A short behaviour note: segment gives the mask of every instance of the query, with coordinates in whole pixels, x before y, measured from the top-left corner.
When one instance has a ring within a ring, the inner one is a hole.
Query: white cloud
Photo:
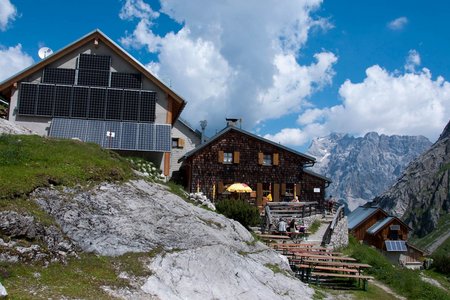
[[[298,123],[308,128],[308,126],[321,126],[322,135],[332,132],[339,132],[362,135],[370,131],[375,131],[381,134],[391,135],[395,134],[404,135],[423,135],[435,141],[447,123],[450,112],[450,84],[441,77],[433,80],[430,71],[425,68],[416,73],[394,74],[389,72],[377,65],[374,65],[366,70],[366,77],[361,83],[353,83],[348,80],[341,85],[339,93],[343,100],[343,104],[323,109],[311,109],[304,112],[298,119]]]
[[[14,21],[17,15],[17,10],[15,6],[8,0],[0,0],[0,30],[5,31],[7,27],[9,22]]]
[[[414,72],[416,71],[415,68],[421,64],[421,59],[420,54],[415,50],[413,49],[409,51],[407,59],[404,67],[406,71],[410,72]]]
[[[159,13],[154,11],[153,10],[150,5],[149,5],[142,0],[126,0],[126,1],[121,10],[118,16],[123,20],[130,20],[135,18],[142,19],[151,19],[159,17]]]
[[[0,81],[10,77],[11,76],[29,66],[34,62],[32,57],[22,51],[22,47],[19,43],[16,47],[2,48],[0,45]]]
[[[388,28],[395,31],[403,29],[407,24],[408,23],[408,19],[405,17],[400,17],[393,20],[387,24]]]
[[[337,59],[334,54],[324,51],[315,55],[315,61],[309,65],[300,65],[296,59],[308,38],[308,34],[313,27],[325,30],[331,27],[327,20],[311,17],[311,12],[319,8],[323,0],[292,0],[281,5],[275,0],[262,1],[255,0],[241,1],[235,0],[226,2],[197,0],[188,1],[174,0],[162,0],[160,11],[182,25],[182,30],[158,36],[153,29],[153,23],[156,19],[149,20],[142,17],[133,32],[125,36],[121,41],[125,46],[145,49],[158,55],[159,62],[149,63],[149,68],[165,81],[169,80],[173,88],[190,102],[182,115],[194,124],[203,119],[207,119],[210,128],[215,129],[221,128],[225,125],[224,116],[243,117],[245,128],[251,128],[260,121],[277,118],[300,110],[308,104],[307,99],[318,89],[331,82],[334,73],[332,67]],[[137,3],[128,1],[126,5],[137,7]],[[135,11],[130,6],[126,11]],[[135,16],[139,14],[128,13]]]

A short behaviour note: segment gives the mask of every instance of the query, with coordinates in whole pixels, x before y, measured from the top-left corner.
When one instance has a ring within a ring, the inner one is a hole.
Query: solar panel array
[[[141,90],[115,89],[103,87],[68,86],[30,83],[23,82],[19,91],[18,102],[19,106],[18,115],[54,117],[87,118],[92,119],[146,122],[151,123],[155,122],[156,112],[156,92]]]
[[[139,89],[143,86],[142,85],[141,74],[137,73],[128,73],[112,72],[111,75],[111,82],[110,86],[113,87],[118,88]]]
[[[79,69],[78,72],[78,79],[77,83],[78,85],[89,86],[97,86],[108,87],[109,85],[109,77],[110,71],[95,70]]]
[[[80,54],[80,56],[78,62],[78,68],[81,69],[101,70],[108,71],[110,70],[111,62],[111,57],[109,56],[100,55],[84,54]]]
[[[68,119],[66,118],[53,118],[50,128],[50,136],[69,139],[76,138],[86,142],[93,142],[98,144],[105,148],[123,150],[131,150],[165,152],[171,152],[171,126],[164,124],[141,123],[133,122],[104,121],[98,120]]]
[[[71,85],[75,84],[75,79],[76,71],[75,69],[57,68],[45,68],[43,73],[42,82],[45,83],[62,84],[67,85]]]
[[[387,240],[385,241],[386,249],[389,252],[400,252],[407,251],[406,242],[402,240]]]

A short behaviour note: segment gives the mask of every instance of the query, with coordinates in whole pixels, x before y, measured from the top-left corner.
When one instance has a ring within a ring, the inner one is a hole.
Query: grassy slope
[[[85,184],[92,182],[123,180],[131,177],[132,172],[128,163],[117,155],[109,151],[101,149],[97,144],[85,143],[69,140],[55,140],[37,136],[5,135],[0,135],[0,191],[0,199],[11,199],[24,196],[28,194],[38,187],[47,186],[51,184],[71,186],[78,184]]]
[[[412,243],[420,248],[425,249],[432,245],[434,241],[444,234],[447,233],[450,227],[450,215],[448,214],[444,214],[446,215],[442,215],[439,219],[438,224],[435,230],[429,234],[422,238],[413,237],[411,240]]]

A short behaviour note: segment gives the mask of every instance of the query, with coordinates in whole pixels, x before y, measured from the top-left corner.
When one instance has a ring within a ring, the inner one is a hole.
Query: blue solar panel
[[[77,138],[86,142],[93,142],[98,144],[105,148],[124,150],[137,150],[144,151],[167,152],[171,152],[171,125],[162,124],[109,121],[57,118],[53,118],[49,136],[61,138]]]
[[[387,240],[385,241],[386,249],[389,252],[402,252],[407,251],[406,242],[401,240]]]

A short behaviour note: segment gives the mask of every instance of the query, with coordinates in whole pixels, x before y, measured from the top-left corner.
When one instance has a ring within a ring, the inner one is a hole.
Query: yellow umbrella
[[[227,185],[226,191],[231,192],[244,193],[248,193],[252,192],[252,190],[247,184],[243,183],[234,183],[228,186]]]

